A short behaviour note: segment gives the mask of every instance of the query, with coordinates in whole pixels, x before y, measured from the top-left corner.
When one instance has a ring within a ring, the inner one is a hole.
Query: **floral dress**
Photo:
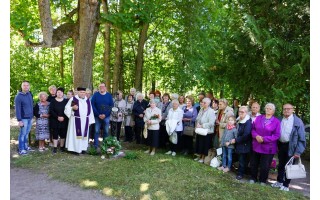
[[[38,140],[42,140],[49,139],[50,134],[49,131],[49,118],[44,118],[38,117],[36,120],[36,139]],[[43,105],[39,102],[38,104],[39,108],[39,113],[37,114],[41,115],[44,114],[48,114],[49,112],[49,107],[50,103],[46,104],[48,105]]]

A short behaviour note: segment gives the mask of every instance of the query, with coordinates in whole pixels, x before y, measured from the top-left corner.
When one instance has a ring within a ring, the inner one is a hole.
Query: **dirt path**
[[[85,200],[112,200],[114,199],[105,196],[100,192],[95,190],[83,189],[82,188],[58,181],[50,179],[46,174],[42,174],[36,173],[26,169],[16,168],[10,168],[10,199],[13,200],[31,199],[34,200]]]

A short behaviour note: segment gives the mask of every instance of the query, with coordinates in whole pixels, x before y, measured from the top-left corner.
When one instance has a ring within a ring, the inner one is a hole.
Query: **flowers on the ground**
[[[111,156],[118,155],[119,152],[121,148],[120,142],[118,141],[116,137],[112,136],[108,136],[108,137],[104,139],[101,146],[101,150],[102,154],[107,156],[107,157]],[[101,158],[103,159],[102,156]]]

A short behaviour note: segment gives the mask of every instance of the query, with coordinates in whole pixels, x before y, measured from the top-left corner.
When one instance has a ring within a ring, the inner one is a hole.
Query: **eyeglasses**
[[[290,110],[294,108],[292,108],[283,108],[283,110]]]
[[[239,113],[246,113],[243,111],[239,111]]]

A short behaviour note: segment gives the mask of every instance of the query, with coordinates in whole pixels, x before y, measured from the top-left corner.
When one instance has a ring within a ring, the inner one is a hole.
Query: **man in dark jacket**
[[[274,187],[279,188],[284,191],[289,191],[289,186],[291,179],[286,179],[285,168],[286,164],[293,155],[295,158],[299,158],[304,151],[306,146],[306,141],[304,125],[301,119],[294,114],[293,115],[294,110],[293,105],[288,103],[283,105],[283,116],[285,116],[281,119],[281,134],[280,138],[278,142],[278,157],[279,161],[278,170],[277,182],[274,183],[270,186]]]
[[[19,91],[15,98],[15,107],[16,117],[19,124],[18,124],[20,128],[20,132],[18,137],[19,143],[19,155],[27,155],[28,151],[32,151],[32,150],[28,145],[28,136],[30,132],[32,126],[33,110],[33,100],[32,95],[29,90],[30,90],[30,85],[28,81],[23,81],[21,85],[21,91]]]

